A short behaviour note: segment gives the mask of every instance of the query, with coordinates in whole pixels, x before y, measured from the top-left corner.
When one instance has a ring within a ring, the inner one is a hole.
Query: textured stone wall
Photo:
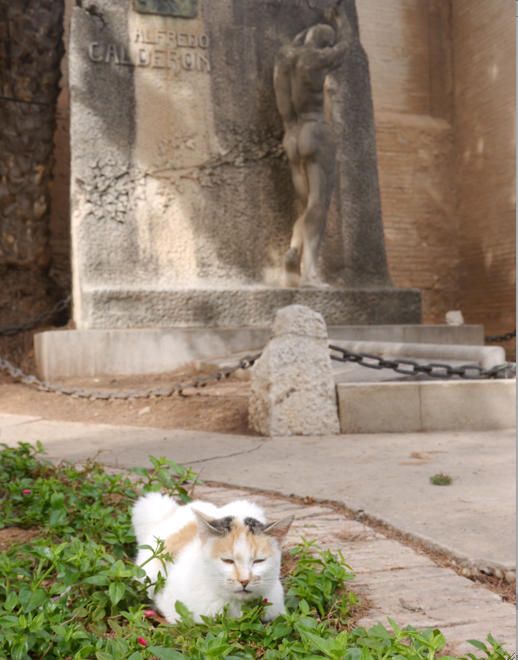
[[[51,260],[48,238],[49,208],[49,185],[51,174],[55,117],[55,101],[57,95],[62,44],[63,6],[58,0],[26,0],[22,2],[1,2],[0,7],[0,181],[0,275],[2,282],[0,297],[0,318],[2,323],[23,320],[48,306],[50,300],[58,293],[47,275]]]
[[[484,324],[489,333],[502,333],[514,328],[515,292],[515,47],[515,3],[511,0],[453,0],[454,63],[456,74],[455,110],[457,212],[460,228],[461,283],[460,290],[460,306],[467,320]]]

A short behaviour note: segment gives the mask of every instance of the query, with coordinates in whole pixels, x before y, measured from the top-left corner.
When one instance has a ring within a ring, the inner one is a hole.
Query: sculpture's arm
[[[313,63],[319,68],[333,69],[339,66],[345,53],[347,52],[349,45],[345,42],[338,42],[335,46],[327,48],[317,49],[313,49]]]
[[[340,65],[342,58],[349,48],[352,40],[352,30],[343,5],[339,0],[330,17],[336,33],[337,41],[334,47],[318,49],[315,58],[316,61],[321,68],[335,68]]]
[[[293,46],[302,46],[304,43],[307,34],[309,30],[310,29],[306,29],[296,35],[292,41]]]

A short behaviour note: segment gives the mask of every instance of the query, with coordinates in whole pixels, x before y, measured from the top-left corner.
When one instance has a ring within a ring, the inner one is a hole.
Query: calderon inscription
[[[169,48],[160,48],[150,45],[142,45],[129,54],[125,47],[115,44],[106,44],[98,42],[91,42],[88,48],[89,59],[95,63],[159,69],[171,69],[175,72],[185,71],[192,72],[210,73],[211,67],[207,53],[202,53],[196,50],[186,50],[180,51]]]
[[[185,18],[193,18],[197,16],[198,10],[198,0],[134,0],[134,7],[137,12]]]

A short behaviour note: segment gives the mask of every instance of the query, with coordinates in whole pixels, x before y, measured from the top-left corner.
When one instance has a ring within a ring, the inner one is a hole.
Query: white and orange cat
[[[165,574],[165,587],[156,593],[150,588],[150,596],[168,622],[173,623],[180,618],[175,608],[176,601],[181,601],[192,613],[195,621],[200,621],[201,616],[212,616],[222,611],[228,604],[231,616],[240,616],[242,602],[257,598],[267,599],[270,603],[265,612],[265,619],[270,620],[285,612],[283,589],[280,580],[281,544],[292,522],[293,516],[267,524],[262,508],[246,500],[238,500],[221,507],[199,500],[186,505],[178,505],[171,497],[158,493],[148,493],[134,504],[132,519],[138,545],[156,547],[159,538],[174,561],[164,564],[156,557],[145,563],[152,555],[149,549],[140,548],[136,559],[153,583],[160,572]]]

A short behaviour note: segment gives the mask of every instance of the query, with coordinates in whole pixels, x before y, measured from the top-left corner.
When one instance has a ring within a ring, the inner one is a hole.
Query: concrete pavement
[[[197,469],[202,479],[302,496],[339,501],[354,511],[360,510],[412,536],[448,552],[456,558],[485,569],[508,571],[515,569],[515,431],[396,434],[367,434],[311,438],[268,438],[188,431],[50,421],[26,416],[0,415],[0,442],[43,441],[51,458],[79,462],[100,452],[99,459],[107,465],[124,468],[147,464],[148,455],[164,456]],[[439,472],[451,475],[453,482],[451,486],[433,486],[428,479]]]

